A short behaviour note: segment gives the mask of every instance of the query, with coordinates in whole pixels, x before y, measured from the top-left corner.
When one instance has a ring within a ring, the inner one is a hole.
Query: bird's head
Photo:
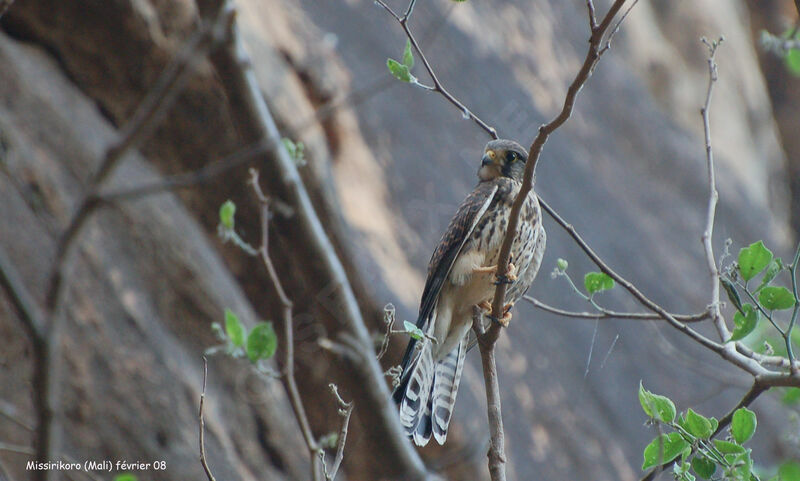
[[[528,157],[526,149],[516,142],[511,140],[499,139],[490,141],[486,145],[478,173],[479,178],[483,181],[487,181],[500,177],[508,177],[518,182],[522,181],[524,169]]]

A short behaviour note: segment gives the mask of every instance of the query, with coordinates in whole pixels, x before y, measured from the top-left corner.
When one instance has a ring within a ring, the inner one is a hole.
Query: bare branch
[[[433,87],[428,87],[419,83],[418,85],[431,91],[439,93],[459,110],[465,117],[473,120],[477,125],[488,133],[493,139],[497,139],[498,135],[496,129],[490,126],[482,120],[446,89],[441,83],[424,53],[419,45],[408,24],[416,0],[411,0],[403,17],[397,14],[386,4],[384,0],[375,0],[375,2],[383,8],[400,24],[409,40],[420,58],[433,83]]]
[[[395,316],[395,307],[391,304],[387,304],[384,308],[384,321],[386,324],[386,328],[379,352],[376,356],[377,361],[382,359],[382,358],[388,350],[389,345],[396,317]]]
[[[331,383],[329,387],[337,400],[339,405],[339,413],[343,418],[342,423],[337,440],[337,449],[335,458],[330,470],[328,470],[323,451],[320,451],[325,477],[327,481],[333,481],[335,478],[341,465],[344,455],[344,449],[346,442],[351,414],[354,408],[354,402],[345,402],[341,397],[335,384]]]
[[[707,45],[709,49],[708,65],[709,77],[705,103],[700,111],[703,122],[708,175],[709,195],[706,226],[702,236],[702,240],[711,279],[711,302],[708,308],[713,322],[722,341],[729,339],[730,334],[720,310],[720,276],[714,255],[712,243],[715,212],[719,196],[716,185],[713,152],[711,141],[710,123],[708,114],[714,85],[718,78],[715,60],[716,49],[723,40],[723,37],[711,44],[703,37],[702,42]]]
[[[597,27],[596,11],[594,5],[593,0],[587,0],[587,7],[589,19],[589,23],[590,31],[593,32]]]
[[[565,317],[585,319],[619,319],[642,320],[662,320],[663,318],[659,314],[651,312],[643,312],[639,313],[629,312],[622,312],[610,310],[601,307],[599,312],[583,312],[569,311],[554,307],[540,301],[528,295],[524,295],[522,298],[532,303],[536,307],[548,312]],[[688,315],[672,314],[672,317],[681,322],[688,323],[698,322],[709,318],[710,314],[706,311],[700,313]]]
[[[360,360],[353,364],[354,381],[362,388],[366,399],[373,408],[370,413],[386,432],[384,450],[386,456],[394,461],[407,479],[429,479],[433,477],[427,471],[418,454],[411,446],[403,433],[379,364],[375,358],[371,340],[343,266],[314,209],[293,160],[282,144],[276,124],[261,94],[261,90],[252,68],[252,62],[245,50],[238,27],[234,23],[231,29],[233,33],[227,45],[210,57],[228,97],[235,100],[231,113],[245,136],[266,141],[274,155],[270,163],[270,177],[281,183],[287,194],[286,202],[295,210],[294,225],[299,231],[299,237],[304,239],[319,268],[337,289],[342,308],[340,322],[343,329],[340,335],[347,333],[354,339]],[[233,4],[226,2],[227,7],[233,10]]]
[[[638,2],[640,0],[634,0],[618,20],[609,34],[606,40],[605,44],[599,52],[601,56],[606,51],[611,48],[611,44],[613,39],[618,32],[622,24],[627,17]]]
[[[674,328],[685,334],[698,343],[711,350],[740,368],[753,375],[763,374],[767,372],[757,361],[741,354],[734,349],[732,344],[728,344],[729,348],[724,345],[714,342],[676,319],[672,314],[646,296],[629,281],[621,276],[608,266],[594,251],[578,233],[572,225],[568,223],[539,196],[541,207],[569,234],[577,244],[598,267],[603,272],[607,274],[626,290],[645,307],[658,314]]]
[[[312,473],[312,479],[319,480],[322,473],[318,454],[321,450],[319,444],[312,431],[296,382],[294,366],[294,351],[292,314],[293,304],[286,293],[275,268],[269,255],[268,248],[270,209],[270,202],[261,189],[257,170],[251,168],[249,181],[261,207],[260,213],[261,225],[261,244],[258,250],[271,282],[275,289],[283,311],[284,335],[284,348],[283,369],[285,373],[283,377],[285,386],[293,411],[298,422],[310,456]]]
[[[505,467],[506,463],[500,391],[496,365],[495,352],[497,336],[489,334],[489,331],[484,331],[482,319],[483,315],[481,308],[473,306],[473,329],[476,335],[481,356],[487,402],[487,413],[490,431],[490,443],[488,453],[488,466],[492,481],[505,481],[506,477]],[[499,329],[494,328],[499,323],[494,323],[489,327],[499,334]]]
[[[497,263],[497,273],[501,275],[507,274],[512,244],[516,234],[522,206],[533,186],[535,167],[544,145],[551,134],[568,120],[571,115],[578,93],[591,75],[593,70],[601,55],[600,49],[603,38],[614,18],[627,0],[616,0],[612,5],[600,24],[592,32],[587,53],[583,64],[568,89],[561,112],[550,122],[540,127],[538,134],[531,146],[525,169],[522,185],[510,211],[507,231],[500,252]],[[492,306],[492,317],[499,319],[503,313],[507,283],[499,283],[496,289]],[[498,328],[490,327],[489,332]]]
[[[257,142],[252,145],[243,148],[212,163],[206,165],[195,171],[167,176],[156,181],[137,186],[104,191],[98,195],[100,201],[107,203],[132,200],[162,192],[197,186],[212,181],[217,177],[231,170],[244,164],[257,156],[269,152],[269,147],[263,142]]]
[[[222,43],[228,35],[233,10],[221,9],[212,23],[202,27],[195,33],[167,67],[139,105],[131,118],[122,129],[118,138],[106,153],[90,182],[88,192],[81,201],[69,224],[58,241],[54,263],[47,288],[46,305],[48,311],[53,312],[61,293],[64,265],[71,248],[85,223],[99,205],[97,195],[101,186],[128,152],[152,132],[167,111],[171,107],[197,65],[207,54]]]
[[[50,319],[43,350],[38,356],[43,367],[36,375],[36,396],[41,407],[39,425],[37,432],[37,460],[44,463],[56,458],[60,443],[59,409],[60,404],[61,343],[64,323],[59,308],[63,290],[63,283],[71,249],[86,222],[100,204],[96,193],[128,151],[153,130],[166,111],[170,107],[185,84],[195,65],[214,47],[220,44],[226,35],[232,17],[222,9],[212,24],[201,28],[174,58],[138,107],[133,116],[122,129],[117,140],[107,151],[90,183],[88,191],[81,200],[67,227],[58,240],[45,296],[45,308]],[[33,473],[35,481],[51,479],[56,475],[53,470],[38,470]]]
[[[199,416],[199,438],[200,460],[208,481],[216,481],[208,465],[205,452],[204,433],[204,404],[206,388],[207,374],[207,360],[205,356],[203,356],[203,381],[200,399],[200,404],[198,418]]]

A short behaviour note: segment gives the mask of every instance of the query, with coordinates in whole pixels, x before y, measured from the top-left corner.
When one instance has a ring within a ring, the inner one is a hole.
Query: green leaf
[[[756,327],[761,316],[760,311],[754,308],[754,306],[748,303],[743,306],[741,312],[735,312],[734,317],[734,321],[735,327],[728,342],[735,341],[742,339],[751,333]]]
[[[756,293],[762,289],[770,283],[778,274],[783,267],[783,263],[781,258],[774,258],[770,263],[762,278],[761,283],[755,291]]]
[[[235,203],[230,200],[228,200],[222,204],[220,208],[219,213],[220,222],[223,227],[227,229],[233,229],[234,225],[234,217],[236,209]]]
[[[690,408],[687,412],[686,417],[686,425],[685,427],[689,433],[698,438],[703,439],[708,439],[711,435],[713,433],[711,421],[707,418],[697,413]]]
[[[795,303],[795,299],[791,291],[782,286],[768,286],[763,288],[759,294],[758,299],[760,303],[765,309],[772,310],[779,310],[792,308]]]
[[[304,150],[304,145],[301,141],[296,143],[289,138],[285,137],[281,139],[283,144],[290,156],[295,162],[295,164],[300,165],[305,165]]]
[[[738,454],[729,454],[724,457],[732,466],[731,472],[734,480],[749,481],[752,473],[752,460],[750,454],[750,450],[745,450],[745,452]]]
[[[748,281],[754,277],[768,266],[773,257],[772,252],[764,246],[762,240],[752,244],[748,247],[740,250],[738,258],[738,262],[739,270],[744,280]]]
[[[741,299],[736,288],[733,283],[729,280],[725,278],[720,278],[720,281],[723,287],[726,292],[728,298],[734,306],[738,311],[742,312],[742,306]]]
[[[407,333],[413,338],[417,340],[423,339],[424,335],[423,331],[413,323],[406,320],[404,323],[404,327]]]
[[[669,434],[662,434],[649,443],[645,449],[643,455],[644,459],[642,467],[643,471],[655,466],[671,461],[679,456],[684,449],[690,445],[676,431]]]
[[[234,346],[241,347],[244,345],[246,333],[246,330],[235,313],[232,310],[225,308],[225,331],[229,339]]]
[[[716,470],[716,464],[711,460],[705,457],[706,456],[697,455],[692,459],[691,464],[692,468],[695,472],[699,476],[704,479],[710,479]]]
[[[613,288],[615,284],[613,279],[605,273],[597,272],[588,272],[584,278],[584,285],[590,296],[598,292],[608,290]]]
[[[138,480],[137,476],[134,475],[130,473],[125,473],[114,476],[113,481],[136,481]]]
[[[403,64],[407,67],[409,71],[414,67],[414,61],[411,42],[408,38],[407,40],[403,55]]]
[[[393,59],[389,58],[387,61],[387,66],[391,74],[396,78],[404,82],[411,82],[411,76],[409,70],[407,66],[400,63]]]
[[[794,461],[790,461],[781,465],[778,470],[779,477],[781,481],[800,481],[800,464]]]
[[[644,411],[649,417],[654,418],[666,423],[670,423],[674,420],[676,413],[676,409],[674,403],[668,398],[664,396],[654,394],[644,389],[641,380],[638,395],[641,406]]]
[[[277,348],[277,336],[273,328],[272,323],[268,322],[263,322],[256,325],[250,332],[247,338],[246,349],[247,355],[250,361],[254,363],[261,359],[267,359],[273,356]]]
[[[800,49],[792,49],[787,52],[785,58],[785,62],[787,70],[794,75],[800,76]]]
[[[800,399],[800,388],[795,387],[787,388],[782,398],[782,401],[784,404],[791,405],[797,404]]]
[[[753,435],[757,426],[757,419],[755,413],[744,407],[735,411],[732,420],[730,431],[735,441],[740,444],[743,444],[749,440]]]
[[[683,461],[679,463],[677,461],[673,466],[673,471],[676,480],[683,481],[695,481],[696,477],[690,473],[690,464]],[[691,448],[689,448],[683,452],[686,453],[687,451],[691,452]]]
[[[727,441],[717,439],[713,441],[715,446],[722,454],[735,454],[737,455],[745,452],[745,448],[738,444]]]
[[[558,271],[562,272],[562,273],[566,271],[568,267],[568,263],[565,259],[559,258],[557,260],[557,267]]]

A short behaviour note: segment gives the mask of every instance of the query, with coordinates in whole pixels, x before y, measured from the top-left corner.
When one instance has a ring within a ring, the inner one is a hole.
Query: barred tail
[[[401,423],[407,435],[419,446],[426,446],[432,435],[440,445],[446,441],[448,427],[450,422],[467,349],[467,342],[466,338],[440,362],[434,362],[430,343],[425,345],[407,368],[408,374],[404,383],[399,386],[394,398],[398,402]]]
[[[408,375],[406,383],[397,388],[403,390],[398,393],[400,421],[407,435],[412,438],[417,445],[422,446],[426,445],[430,438],[432,430],[431,423],[431,398],[434,376],[434,365],[430,343],[425,343],[419,353],[407,368]]]
[[[432,425],[433,435],[439,444],[444,444],[456,399],[457,392],[464,364],[467,348],[467,338],[465,337],[446,357],[436,364],[435,368],[432,401]]]

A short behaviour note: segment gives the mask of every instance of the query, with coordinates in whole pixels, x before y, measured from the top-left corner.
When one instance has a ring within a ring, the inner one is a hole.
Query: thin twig
[[[490,431],[490,441],[488,453],[488,466],[492,481],[506,481],[506,462],[500,390],[496,365],[495,350],[497,337],[492,337],[484,330],[482,321],[483,313],[481,308],[473,306],[473,329],[476,335],[481,356],[487,402],[487,413]]]
[[[107,203],[132,200],[162,192],[197,186],[211,181],[223,174],[246,163],[256,156],[268,153],[269,147],[263,142],[257,142],[252,145],[240,149],[226,156],[195,171],[167,176],[155,181],[132,187],[125,187],[112,190],[105,190],[97,196],[100,200]]]
[[[199,438],[200,462],[207,477],[208,481],[216,481],[207,462],[204,439],[204,403],[206,390],[207,372],[207,360],[205,356],[203,356],[203,379],[199,410]]]
[[[596,11],[594,5],[593,0],[587,0],[587,7],[589,19],[589,25],[590,31],[594,31],[597,27]]]
[[[259,175],[256,169],[250,168],[250,182],[261,208],[261,244],[258,250],[260,254],[262,262],[267,270],[270,281],[275,290],[282,307],[284,328],[283,367],[284,374],[283,379],[289,400],[299,425],[310,456],[312,473],[312,479],[319,480],[322,474],[319,455],[320,446],[312,431],[296,382],[295,373],[292,313],[293,305],[283,287],[268,251],[270,208],[270,200],[264,194],[259,184]]]
[[[611,48],[612,41],[613,39],[619,31],[622,24],[627,17],[638,2],[640,0],[634,0],[628,7],[622,15],[617,21],[609,34],[603,47],[599,52],[600,56],[607,50]]]
[[[396,312],[394,306],[391,304],[387,304],[384,308],[384,321],[386,324],[386,328],[379,352],[376,356],[376,359],[380,361],[388,350],[391,336],[395,331],[393,329],[396,317]]]
[[[539,201],[544,211],[560,225],[600,270],[611,277],[618,284],[627,291],[644,307],[656,313],[674,328],[685,334],[693,340],[714,352],[738,367],[753,375],[763,374],[767,372],[757,361],[732,349],[727,349],[721,344],[715,342],[680,322],[670,313],[646,296],[634,285],[615,271],[597,255],[597,254],[578,233],[572,225],[568,223],[545,201],[539,196]]]
[[[711,292],[711,302],[708,307],[713,322],[722,341],[725,341],[730,338],[730,332],[727,327],[720,308],[720,276],[713,251],[712,241],[716,207],[719,196],[716,186],[713,151],[711,141],[711,136],[709,116],[709,110],[713,92],[713,88],[718,78],[715,56],[717,48],[723,41],[723,37],[714,42],[708,42],[704,37],[702,40],[709,50],[708,62],[709,76],[705,102],[700,111],[703,123],[708,179],[709,196],[705,229],[702,235],[702,241],[710,274]]]
[[[798,286],[797,275],[798,263],[800,263],[800,244],[799,242],[790,270],[792,290],[795,302],[789,324],[784,335],[785,342],[787,350],[787,355],[790,367],[793,374],[798,373],[798,367],[794,361],[795,361],[792,344],[792,332],[796,323],[800,309],[800,298],[798,298]]]
[[[441,83],[428,60],[417,41],[408,24],[416,0],[411,0],[404,15],[401,16],[396,13],[386,4],[384,0],[375,0],[375,2],[383,8],[400,24],[409,40],[422,61],[425,68],[433,83],[433,87],[429,87],[419,84],[421,86],[431,91],[440,93],[446,99],[456,107],[467,118],[471,119],[494,139],[499,138],[495,128],[490,126],[480,118],[447,90]]]
[[[563,317],[583,319],[618,319],[641,320],[663,320],[662,316],[656,313],[650,312],[621,312],[607,309],[600,307],[600,312],[587,312],[569,311],[551,306],[529,295],[524,295],[523,298],[531,303],[536,307],[543,310]],[[672,314],[673,317],[683,323],[690,323],[699,322],[708,319],[710,315],[707,310],[696,314]]]
[[[139,105],[131,118],[122,129],[118,138],[108,150],[90,181],[88,191],[82,198],[67,227],[58,239],[45,295],[45,309],[50,318],[44,352],[41,357],[44,369],[36,375],[36,397],[42,401],[42,407],[37,432],[37,462],[47,462],[55,458],[60,442],[60,429],[58,412],[60,408],[62,331],[64,322],[60,309],[64,288],[64,279],[69,268],[69,254],[83,227],[100,204],[97,194],[100,188],[126,154],[155,128],[158,122],[172,105],[199,61],[210,51],[221,43],[227,35],[232,17],[229,10],[221,9],[215,19],[210,25],[202,27],[181,50],[167,67]],[[33,475],[35,481],[52,479],[56,474],[51,470],[36,470]]]
[[[521,187],[512,205],[509,215],[507,230],[497,261],[497,273],[501,275],[507,275],[512,245],[517,233],[521,208],[533,186],[535,167],[544,145],[551,134],[570,118],[578,93],[591,75],[593,70],[601,55],[600,49],[604,36],[615,17],[624,4],[626,0],[616,0],[598,26],[592,29],[588,50],[582,66],[569,87],[560,113],[550,122],[540,127],[538,134],[531,145]],[[492,316],[497,319],[502,317],[507,285],[506,283],[499,283],[495,291],[492,307]],[[488,333],[495,337],[500,334],[491,332],[499,329],[499,324],[495,323],[489,329]]]
[[[261,89],[252,68],[252,61],[246,51],[238,28],[234,21],[232,37],[226,47],[210,57],[219,76],[223,88],[232,102],[232,115],[245,138],[265,140],[271,148],[269,176],[287,192],[285,200],[295,211],[292,224],[308,249],[310,257],[314,258],[320,273],[335,287],[341,310],[339,314],[340,338],[349,333],[354,340],[360,362],[353,365],[354,382],[362,390],[365,400],[372,408],[369,413],[382,431],[385,443],[383,448],[386,459],[391,459],[404,478],[412,480],[433,478],[403,433],[379,364],[375,358],[372,342],[342,263],[322,225],[298,172],[294,161],[283,146],[276,124],[262,95]]]
[[[201,60],[211,51],[221,45],[228,35],[233,10],[221,9],[213,22],[200,28],[188,41],[163,72],[122,129],[117,140],[107,150],[97,170],[90,181],[88,192],[80,202],[66,229],[59,239],[54,262],[47,289],[46,302],[47,311],[53,312],[61,292],[64,265],[71,248],[86,222],[99,204],[97,196],[101,186],[128,152],[152,132],[173,104]]]
[[[324,474],[327,481],[333,481],[337,474],[343,460],[344,454],[344,449],[346,442],[351,415],[354,408],[354,402],[345,402],[341,397],[335,384],[331,383],[329,387],[337,400],[339,405],[339,414],[343,418],[341,427],[337,439],[337,449],[335,459],[329,471],[324,455],[324,451],[320,450],[320,455],[322,459],[322,465],[324,470]]]

